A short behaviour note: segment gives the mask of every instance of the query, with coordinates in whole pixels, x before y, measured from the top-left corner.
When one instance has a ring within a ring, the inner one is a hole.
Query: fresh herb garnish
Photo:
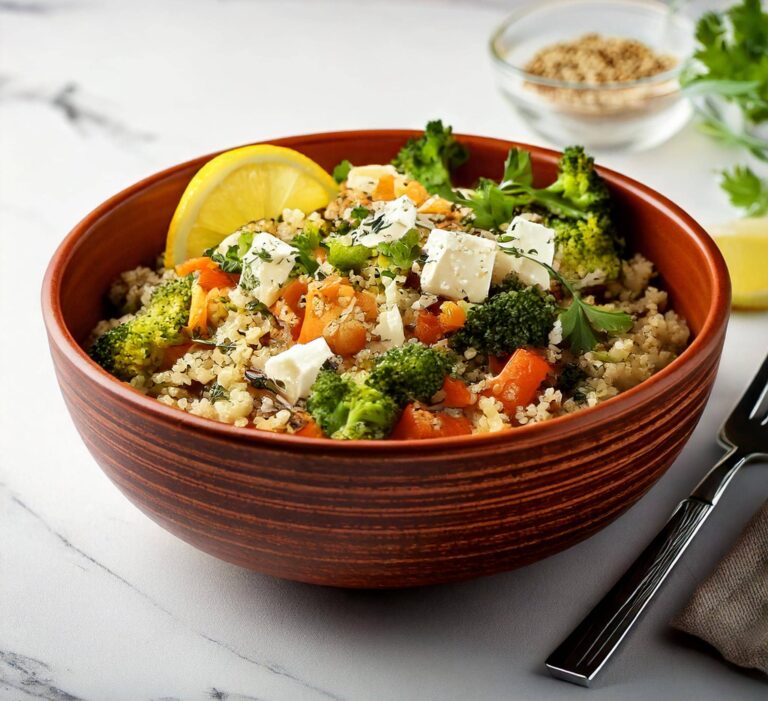
[[[274,318],[274,316],[267,306],[262,302],[258,300],[252,300],[247,303],[245,307],[247,311],[254,314],[259,313],[266,317],[270,318]]]
[[[736,207],[744,209],[747,216],[757,217],[768,213],[768,180],[761,179],[747,166],[736,166],[730,172],[726,170],[722,172],[721,188],[729,195],[731,203]]]
[[[577,354],[592,350],[599,343],[598,332],[613,335],[627,332],[633,325],[632,316],[622,311],[605,310],[595,305],[586,303],[581,297],[578,291],[557,271],[549,265],[533,258],[513,247],[506,246],[501,249],[507,254],[528,259],[544,267],[568,292],[572,298],[569,305],[561,308],[559,316],[562,327],[562,340],[569,340],[571,350]],[[515,240],[511,237],[500,237],[500,241],[506,243]]]
[[[218,246],[211,247],[203,252],[203,255],[212,259],[224,272],[231,273],[242,273],[242,259],[246,252],[250,249],[254,236],[253,232],[247,231],[242,233],[238,239],[238,243],[228,247],[226,252],[222,254],[217,250]]]
[[[417,229],[410,229],[400,239],[390,242],[383,242],[378,244],[378,251],[389,259],[394,267],[404,270],[410,269],[413,263],[419,256],[421,252],[420,243],[420,236]]]
[[[345,159],[338,164],[333,168],[332,175],[335,181],[339,184],[346,180],[350,171],[354,166],[349,160]]]
[[[295,236],[290,244],[297,250],[296,263],[297,272],[313,275],[317,271],[319,264],[316,258],[316,251],[321,244],[321,236],[319,227],[312,225],[307,225],[303,231]]]
[[[213,403],[221,399],[229,399],[229,394],[225,388],[217,382],[214,382],[208,390],[208,396],[209,400]]]
[[[271,253],[265,248],[261,248],[254,251],[255,255],[261,260],[265,262],[269,262],[273,261],[273,257]]]
[[[358,224],[365,219],[370,215],[370,210],[363,206],[356,206],[351,210],[351,214],[352,218],[358,221]]]

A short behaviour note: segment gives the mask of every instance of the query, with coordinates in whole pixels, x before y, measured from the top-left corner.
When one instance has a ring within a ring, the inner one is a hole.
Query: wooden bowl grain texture
[[[105,312],[103,298],[114,276],[139,264],[152,264],[163,247],[168,222],[188,181],[210,155],[163,171],[123,191],[92,212],[66,237],[50,263],[43,286],[44,317],[58,381],[75,425],[98,464],[133,503],[170,532],[214,556],[263,573],[305,582],[346,587],[405,587],[461,580],[520,567],[567,548],[602,528],[640,498],[673,462],[697,423],[711,389],[720,356],[729,310],[729,281],[721,255],[703,230],[687,215],[664,197],[621,175],[603,169],[632,246],[655,262],[676,309],[686,317],[695,335],[692,343],[673,363],[644,384],[598,406],[570,416],[500,434],[423,441],[335,442],[238,429],[187,414],[145,397],[92,363],[80,346]],[[301,136],[272,142],[298,149],[328,169],[345,157],[356,163],[387,162],[414,131],[361,131]],[[473,156],[457,177],[463,185],[482,175],[498,177],[511,142],[461,135]],[[532,154],[537,181],[553,179],[557,153],[523,144]]]

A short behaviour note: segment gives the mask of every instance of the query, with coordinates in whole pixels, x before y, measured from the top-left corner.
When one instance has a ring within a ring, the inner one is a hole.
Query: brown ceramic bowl
[[[447,582],[491,574],[528,564],[571,546],[605,526],[640,498],[675,459],[700,418],[716,373],[728,317],[729,281],[723,261],[713,242],[691,218],[664,197],[619,174],[603,170],[633,246],[656,263],[675,308],[687,318],[694,335],[692,343],[675,361],[648,381],[596,407],[541,424],[522,427],[506,433],[419,441],[341,442],[280,435],[228,426],[184,413],[141,395],[94,364],[80,346],[104,313],[103,300],[111,281],[121,271],[153,262],[162,249],[170,218],[189,179],[212,156],[205,156],[160,172],[111,198],[82,220],[63,241],[50,263],[43,286],[44,317],[59,384],[77,429],[97,462],[131,501],[167,530],[212,555],[257,571],[304,582],[349,587],[400,587]],[[328,169],[345,157],[356,163],[387,162],[414,131],[363,131],[300,136],[274,142],[298,149]],[[481,175],[498,176],[511,142],[461,135],[473,156],[456,179],[468,185]],[[532,153],[536,177],[544,181],[553,179],[557,153],[523,144]]]

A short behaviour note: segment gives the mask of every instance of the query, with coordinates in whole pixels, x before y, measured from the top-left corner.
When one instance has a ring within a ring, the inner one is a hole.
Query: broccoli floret
[[[346,375],[340,375],[332,370],[323,370],[319,374],[311,389],[307,404],[309,412],[327,436],[336,439],[384,439],[391,431],[398,416],[398,406],[392,398],[371,386],[358,384]]]
[[[609,216],[605,214],[589,214],[586,219],[573,219],[551,218],[548,223],[555,232],[555,241],[556,259],[561,273],[565,278],[581,279],[590,274],[601,270],[607,280],[616,279],[621,269],[621,261],[619,253],[620,243],[617,238]]]
[[[440,120],[428,122],[424,133],[421,137],[409,139],[406,144],[399,152],[392,163],[399,171],[420,182],[429,192],[434,193],[451,189],[450,171],[465,162],[468,157],[468,150],[455,140],[450,126],[444,127]]]
[[[146,306],[132,319],[108,331],[97,339],[89,350],[90,356],[106,370],[121,379],[128,380],[135,376],[151,373],[160,363],[163,350],[178,343],[181,338],[181,329],[188,323],[191,294],[192,277],[188,276],[165,284],[155,290]]]
[[[366,383],[391,396],[401,405],[411,401],[428,402],[441,387],[453,364],[453,360],[450,355],[444,351],[429,347],[421,343],[409,343],[401,347],[392,348],[378,358]]]
[[[503,355],[525,346],[546,346],[558,312],[553,298],[534,287],[529,287],[522,290],[511,289],[492,296],[484,303],[471,307],[464,326],[451,337],[450,344],[453,349],[461,353],[469,347],[491,355]]]
[[[558,163],[558,179],[545,190],[560,194],[574,206],[579,209],[586,211],[602,209],[606,206],[609,199],[609,193],[605,183],[595,170],[594,165],[594,159],[586,154],[582,146],[569,146],[564,151]]]
[[[328,253],[327,260],[334,267],[341,271],[358,270],[364,266],[372,254],[372,249],[363,245],[349,244],[338,238],[330,238],[325,241],[328,248]]]

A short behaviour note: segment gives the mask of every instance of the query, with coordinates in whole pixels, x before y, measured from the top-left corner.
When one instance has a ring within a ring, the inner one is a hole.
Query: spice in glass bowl
[[[553,100],[583,111],[603,111],[607,109],[625,109],[642,101],[659,90],[659,83],[652,86],[640,84],[622,90],[609,92],[585,89],[585,86],[619,86],[623,83],[633,84],[671,70],[678,64],[677,59],[670,55],[656,53],[651,47],[635,39],[605,36],[598,33],[587,33],[573,40],[554,43],[539,50],[524,67],[527,74],[548,80],[580,85],[578,89],[559,87],[528,81],[526,86]]]

